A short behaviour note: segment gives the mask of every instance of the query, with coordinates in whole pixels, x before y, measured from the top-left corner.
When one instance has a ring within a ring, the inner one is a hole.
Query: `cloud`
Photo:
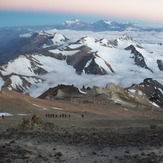
[[[130,18],[143,19],[150,20],[163,21],[163,1],[161,0],[102,0],[98,1],[92,0],[84,0],[80,1],[74,0],[45,0],[34,0],[36,1],[30,0],[2,0],[1,4],[0,5],[0,9],[9,10],[33,11],[58,12],[72,12],[77,13],[92,14],[110,16],[114,16],[126,18]]]

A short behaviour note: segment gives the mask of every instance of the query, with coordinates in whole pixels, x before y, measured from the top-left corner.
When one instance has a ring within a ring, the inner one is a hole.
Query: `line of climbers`
[[[55,114],[57,115],[53,114],[46,114],[46,117],[51,118],[55,118],[53,117],[57,118],[61,117],[59,118],[65,118],[69,117],[70,119],[71,115],[69,114],[70,115],[62,114],[59,115]]]
[[[62,114],[56,115],[58,114],[46,114],[45,116],[48,118],[70,118],[72,116],[70,114],[66,115],[68,114]],[[84,118],[84,114],[82,114],[81,117]]]

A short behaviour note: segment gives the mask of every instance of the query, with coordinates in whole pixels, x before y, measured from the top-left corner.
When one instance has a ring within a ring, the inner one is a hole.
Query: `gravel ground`
[[[163,122],[160,120],[157,126],[157,121],[146,121],[142,121],[142,128],[140,125],[140,120],[138,125],[135,126],[136,122],[127,120],[129,121],[121,121],[113,121],[111,122],[117,124],[112,127],[97,127],[93,126],[87,127],[74,126],[68,127],[62,127],[50,122],[45,122],[41,124],[35,124],[31,126],[23,126],[19,125],[18,127],[10,128],[6,130],[0,130],[0,162],[7,163],[11,162],[18,163],[25,163],[23,162],[36,163],[44,162],[51,163],[55,162],[57,163],[61,162],[72,163],[102,163],[100,162],[109,163],[163,163]],[[126,127],[122,124],[127,124],[131,124]],[[122,125],[119,127],[118,123]]]

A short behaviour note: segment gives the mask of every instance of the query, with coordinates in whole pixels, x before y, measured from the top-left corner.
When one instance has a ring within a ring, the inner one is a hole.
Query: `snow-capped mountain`
[[[62,29],[77,30],[89,30],[91,28],[91,24],[89,23],[84,22],[79,20],[73,19],[74,20],[69,20],[55,26],[57,29]]]
[[[10,42],[8,46],[6,44],[6,47],[2,54],[2,58],[4,61],[8,61],[20,55],[28,54],[46,51],[46,49],[52,48],[56,48],[65,44],[68,40],[65,36],[59,33],[54,32],[53,34],[50,34],[43,31],[39,32],[31,32],[23,34],[20,34],[18,38],[12,42]],[[0,54],[1,56],[1,52],[0,50]],[[1,60],[0,63],[1,65]]]
[[[138,47],[141,47],[140,44],[131,37],[126,34],[123,35],[117,39],[113,41],[113,45],[118,48],[121,49],[119,48],[123,49],[126,48],[131,45]]]
[[[119,23],[115,21],[101,20],[98,21],[92,24],[94,31],[108,31],[106,30],[113,31],[122,31],[130,29],[133,29],[134,30],[139,28],[130,23]]]
[[[56,28],[60,30],[61,29],[79,30],[83,30],[98,31],[116,31],[133,30],[137,30],[140,28],[135,26],[131,23],[119,23],[115,21],[101,20],[98,21],[94,23],[89,23],[83,22],[79,20],[73,19],[75,20],[72,20],[66,21],[60,24],[55,26]]]
[[[20,75],[12,73],[10,74],[5,76],[1,79],[3,82],[2,86],[1,84],[0,87],[3,90],[12,90],[23,93],[25,91],[29,89],[32,84],[42,83],[44,81],[40,78],[35,76],[28,76]]]
[[[54,33],[59,32],[56,30],[61,30],[65,29],[66,31],[70,30],[74,30],[79,31],[79,35],[82,32],[106,32],[134,32],[138,33],[141,32],[144,37],[144,32],[154,32],[158,33],[162,31],[163,31],[163,28],[153,28],[147,27],[145,28],[134,25],[131,23],[121,23],[114,21],[104,20],[100,20],[94,23],[89,23],[74,19],[75,20],[69,20],[62,23],[51,26],[35,26],[31,27],[29,26],[25,27],[5,28],[0,28],[0,54],[1,58],[0,61],[0,65],[6,63],[10,60],[22,54],[30,54],[34,52],[40,52],[40,47],[42,51],[42,46],[47,47],[47,48],[52,45],[55,46],[61,46],[64,42],[62,37],[60,36],[54,36]],[[53,31],[54,32],[49,34],[49,30],[53,30]],[[58,42],[58,37],[63,40]],[[46,31],[44,30],[48,31],[48,32],[38,32],[41,31]],[[162,43],[163,42],[158,43],[161,45]],[[73,37],[77,37],[75,36],[71,35]],[[69,38],[72,40],[71,36]],[[57,43],[56,41],[57,38]]]
[[[29,93],[35,97],[39,96],[49,88],[61,84],[73,84],[79,88],[83,86],[91,86],[89,87],[97,86],[104,87],[108,83],[112,82],[127,88],[133,84],[142,82],[146,78],[153,78],[157,80],[161,83],[162,79],[162,69],[161,71],[162,56],[154,52],[148,52],[148,49],[144,48],[143,45],[136,41],[131,37],[126,34],[114,40],[109,40],[105,38],[98,39],[88,36],[83,37],[76,41],[72,41],[63,35],[58,33],[52,33],[47,31],[35,34],[35,38],[33,35],[27,37],[29,39],[34,37],[33,42],[37,44],[38,40],[42,40],[39,51],[33,53],[20,56],[4,65],[0,66],[0,89],[11,89]]]
[[[54,33],[53,35],[49,35],[49,34],[45,32],[41,32],[40,34],[39,32],[39,35],[43,35],[44,37],[48,37],[50,42],[52,43],[50,44],[47,43],[49,42],[44,42],[46,43],[42,46],[45,48],[53,46],[57,46],[55,47],[60,46],[64,44],[65,44],[66,41],[68,41],[68,38],[67,38],[63,35],[59,33]]]

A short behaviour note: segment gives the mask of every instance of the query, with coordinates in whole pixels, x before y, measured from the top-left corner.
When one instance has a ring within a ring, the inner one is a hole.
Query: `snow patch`
[[[2,78],[0,76],[0,89],[1,91],[3,84],[4,86],[4,82]]]
[[[13,116],[13,114],[5,112],[0,112],[0,116],[3,116],[1,115],[6,116]]]
[[[124,108],[125,111],[128,111],[128,109]]]
[[[85,92],[78,88],[79,92],[82,94],[87,94],[87,92]]]
[[[32,33],[27,33],[25,34],[20,34],[19,37],[24,38],[30,38],[32,35]]]
[[[159,106],[155,103],[154,102],[150,102],[153,106],[157,107],[161,107]]]
[[[79,47],[83,46],[83,44],[74,44],[67,46],[72,49],[81,48]]]
[[[80,22],[80,20],[74,19],[75,20],[70,20],[63,22],[69,25],[72,25],[76,23]]]
[[[27,114],[18,114],[16,115],[23,116],[27,116]]]
[[[22,79],[19,78],[21,77],[14,75],[10,77],[10,78],[12,82],[11,81],[11,86],[16,89],[18,85],[19,86],[22,86],[23,82],[22,84]]]
[[[111,21],[105,20],[104,22],[109,25],[113,24],[112,23]]]
[[[158,88],[161,93],[163,94],[163,90],[160,88]]]
[[[137,91],[133,89],[131,89],[127,90],[131,93],[135,93]]]
[[[143,94],[144,96],[143,92],[139,91],[138,90],[138,94],[142,96]]]
[[[52,109],[59,110],[64,110],[62,108],[54,107],[52,107]]]
[[[80,50],[76,50],[66,51],[62,51],[58,49],[54,49],[56,50],[49,50],[49,52],[56,54],[60,54],[68,56],[69,55],[73,55],[79,52],[80,52]]]
[[[49,110],[49,109],[36,104],[34,104],[32,105],[42,109],[43,110]]]

